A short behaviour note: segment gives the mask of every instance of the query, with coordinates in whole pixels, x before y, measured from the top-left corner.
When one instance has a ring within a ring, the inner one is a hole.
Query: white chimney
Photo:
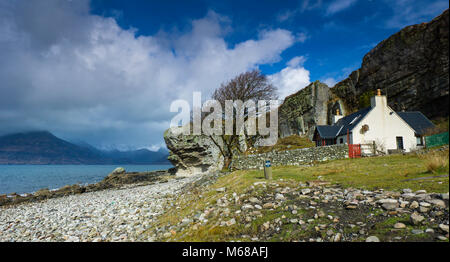
[[[344,116],[340,115],[340,111],[338,108],[336,111],[336,115],[334,115],[332,120],[332,124],[335,124],[339,119],[344,118],[342,117]]]
[[[382,95],[381,94],[381,90],[379,89],[377,89],[377,95],[373,97],[371,97],[371,107],[387,107],[387,100],[386,96]]]

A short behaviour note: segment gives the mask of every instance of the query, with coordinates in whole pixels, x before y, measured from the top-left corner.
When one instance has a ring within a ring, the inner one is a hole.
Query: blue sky
[[[356,0],[316,1],[312,0],[282,1],[267,0],[261,1],[240,1],[230,0],[224,1],[210,0],[196,1],[192,0],[166,1],[150,1],[134,0],[130,1],[112,0],[96,0],[91,3],[92,12],[99,15],[114,17],[122,28],[137,28],[136,35],[152,35],[161,30],[167,31],[174,30],[189,30],[191,20],[204,17],[207,12],[211,10],[230,19],[232,28],[225,38],[230,48],[235,44],[248,39],[256,38],[260,31],[275,28],[282,28],[298,34],[305,34],[307,38],[306,42],[297,43],[285,50],[281,55],[281,60],[276,62],[259,66],[263,73],[271,74],[281,71],[290,59],[296,56],[305,56],[307,59],[304,65],[310,72],[310,80],[323,80],[331,78],[338,82],[360,66],[363,56],[377,44],[405,26],[428,21],[441,13],[448,8],[448,1],[440,1],[418,0],[410,1]]]
[[[89,0],[0,0],[0,117],[0,135],[20,131],[47,130],[63,138],[74,141],[84,141],[98,147],[125,149],[148,148],[154,150],[164,146],[163,135],[175,113],[170,112],[170,103],[180,98],[191,102],[193,92],[200,91],[204,100],[209,98],[215,88],[239,74],[248,70],[259,69],[278,87],[280,99],[303,88],[313,81],[320,80],[331,86],[343,79],[360,66],[363,56],[377,44],[405,26],[429,21],[449,7],[446,0],[349,0],[245,1],[179,0],[175,1]]]

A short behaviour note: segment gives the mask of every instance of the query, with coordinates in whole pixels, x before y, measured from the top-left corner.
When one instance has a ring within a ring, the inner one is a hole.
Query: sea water
[[[0,165],[0,194],[9,194],[14,192],[18,194],[31,193],[43,188],[56,189],[68,185],[79,184],[83,185],[87,184],[96,183],[100,181],[115,169],[118,165]],[[120,165],[128,172],[141,172],[159,170],[163,170],[173,167],[170,165]]]

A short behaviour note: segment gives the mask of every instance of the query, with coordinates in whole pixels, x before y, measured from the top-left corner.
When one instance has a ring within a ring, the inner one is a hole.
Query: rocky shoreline
[[[146,185],[154,183],[158,181],[165,181],[174,175],[172,169],[166,170],[161,170],[146,172],[126,172],[124,169],[118,168],[107,176],[101,181],[97,183],[85,185],[73,184],[75,185],[67,185],[55,190],[51,190],[47,188],[41,189],[33,193],[21,194],[21,195],[14,193],[0,195],[0,206],[17,205],[17,204],[35,202],[66,196],[79,194],[115,188],[120,188],[126,185],[133,184]]]
[[[170,200],[182,192],[186,185],[202,179],[199,175],[190,177],[163,179],[144,185],[142,183],[123,185],[119,188],[112,188],[99,191],[87,192],[80,194],[71,194],[66,196],[49,199],[45,201],[25,203],[18,205],[0,207],[0,242],[47,241],[55,242],[65,241],[70,242],[87,241],[91,242],[108,241],[154,241],[152,237],[143,233],[151,228],[154,221],[163,211],[171,205]]]
[[[184,237],[205,227],[227,228],[227,232],[236,232],[232,238],[244,241],[286,241],[319,242],[362,241],[372,242],[421,241],[448,241],[449,207],[448,193],[429,193],[423,190],[414,191],[407,189],[397,192],[380,189],[373,191],[351,188],[345,188],[322,181],[311,181],[307,183],[289,184],[282,180],[254,182],[243,194],[230,191],[227,187],[216,188],[215,183],[218,178],[229,175],[229,173],[216,172],[186,177],[167,176],[163,171],[157,171],[152,180],[142,181],[145,176],[141,173],[126,173],[109,175],[105,180],[111,187],[107,189],[68,195],[38,201],[0,207],[0,242],[46,241],[51,242],[65,241],[69,242],[172,241],[180,241]],[[199,201],[199,195],[211,191],[219,197],[205,208],[189,210],[190,215],[181,215],[183,208]],[[169,211],[179,218],[179,224],[161,223],[160,219]],[[228,241],[227,235],[219,241]],[[262,219],[264,223],[253,224]],[[239,230],[233,231],[236,226]]]

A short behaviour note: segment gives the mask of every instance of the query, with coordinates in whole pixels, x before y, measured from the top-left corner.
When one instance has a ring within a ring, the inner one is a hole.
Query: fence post
[[[376,144],[374,140],[373,143],[373,154],[376,155]]]
[[[270,160],[266,160],[264,166],[264,171],[265,179],[271,180],[272,178],[271,162]]]

